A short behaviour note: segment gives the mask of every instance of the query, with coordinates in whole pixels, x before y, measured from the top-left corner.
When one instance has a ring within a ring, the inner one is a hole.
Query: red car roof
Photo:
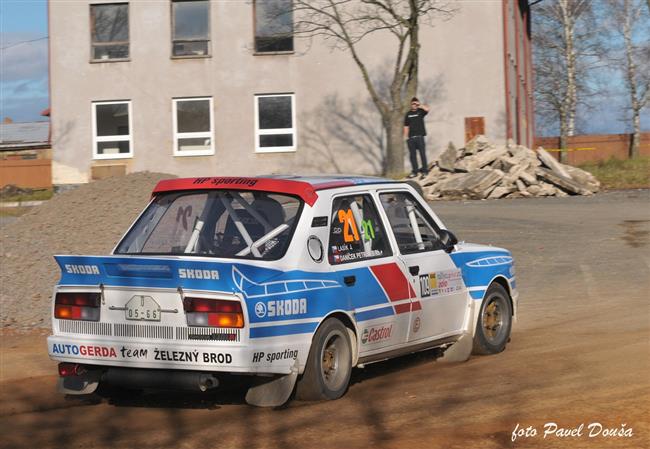
[[[260,191],[291,194],[299,197],[306,203],[312,207],[318,196],[313,186],[309,183],[302,181],[281,179],[265,178],[225,177],[210,177],[206,178],[183,178],[163,180],[158,183],[153,191],[153,195],[163,192],[190,190],[196,190],[215,189]]]

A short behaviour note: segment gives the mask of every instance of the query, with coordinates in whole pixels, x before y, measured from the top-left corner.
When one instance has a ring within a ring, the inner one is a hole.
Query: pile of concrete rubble
[[[463,148],[457,149],[450,143],[447,149],[442,153],[437,161],[431,164],[429,174],[415,180],[422,186],[424,195],[427,200],[447,199],[489,199],[552,196],[589,195],[599,191],[600,182],[590,173],[575,167],[562,164],[541,147],[534,151],[511,141],[506,145],[491,144],[485,136],[478,135]]]

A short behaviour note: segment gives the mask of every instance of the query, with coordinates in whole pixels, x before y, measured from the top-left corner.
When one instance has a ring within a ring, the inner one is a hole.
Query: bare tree
[[[416,95],[418,87],[419,59],[420,42],[419,37],[420,26],[424,23],[431,24],[435,18],[450,18],[455,10],[440,0],[294,0],[294,32],[296,36],[313,37],[320,36],[331,42],[334,47],[348,51],[360,71],[372,102],[378,111],[386,134],[386,157],[385,172],[389,175],[401,175],[404,171],[403,117],[408,108],[410,98]],[[395,49],[387,95],[383,95],[381,87],[371,77],[368,66],[358,48],[361,41],[377,32],[388,32],[394,37]]]
[[[629,155],[633,158],[639,156],[640,138],[640,118],[641,110],[648,105],[650,98],[650,18],[646,6],[642,0],[609,0],[607,4],[607,14],[610,29],[619,36],[622,42],[622,46],[611,48],[615,55],[612,59],[616,62],[615,67],[623,73],[626,88],[629,99],[626,116],[631,117],[632,139]]]
[[[594,93],[589,81],[592,75],[591,69],[601,61],[602,51],[599,30],[594,24],[593,4],[591,0],[547,0],[538,4],[533,12],[533,31],[536,105],[538,109],[537,113],[547,122],[556,123],[559,127],[561,149],[567,149],[567,139],[575,134],[576,124],[576,114],[579,103],[584,102]],[[562,151],[561,160],[566,162],[566,153]]]

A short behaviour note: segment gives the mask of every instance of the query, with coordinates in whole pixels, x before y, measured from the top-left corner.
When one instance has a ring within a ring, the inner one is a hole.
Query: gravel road
[[[613,447],[642,449],[650,447],[650,228],[650,191],[619,191],[584,197],[433,203],[433,207],[460,239],[508,247],[515,256],[521,299],[520,316],[506,351],[495,356],[475,357],[463,364],[445,365],[435,362],[430,352],[371,365],[355,371],[349,392],[341,400],[323,403],[292,403],[281,410],[257,409],[244,405],[242,392],[235,390],[202,396],[155,394],[114,396],[91,401],[59,397],[54,391],[56,365],[47,358],[43,332],[19,333],[16,326],[3,330],[0,382],[0,426],[3,430],[0,448],[92,447],[97,448],[265,448],[308,447],[331,448],[599,448]],[[589,436],[587,426],[594,422],[632,436]],[[544,435],[546,423],[555,423],[575,436]],[[529,428],[529,436],[513,439],[513,430]]]

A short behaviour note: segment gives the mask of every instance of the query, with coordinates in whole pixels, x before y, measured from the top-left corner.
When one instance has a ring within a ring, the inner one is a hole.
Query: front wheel
[[[510,336],[512,321],[512,309],[508,293],[501,284],[493,283],[487,290],[482,304],[477,322],[475,335],[473,342],[473,353],[485,355],[498,353],[503,351]]]
[[[296,398],[302,400],[331,400],[340,398],[348,388],[352,366],[352,351],[347,329],[338,319],[330,318],[323,323],[315,334],[302,378],[298,382],[296,392]]]

